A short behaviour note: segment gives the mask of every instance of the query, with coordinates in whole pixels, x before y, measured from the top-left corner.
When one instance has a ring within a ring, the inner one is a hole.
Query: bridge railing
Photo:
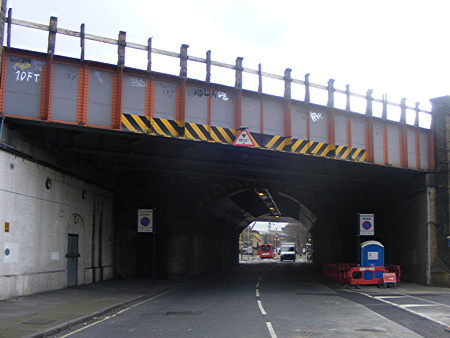
[[[263,72],[260,65],[257,71],[243,67],[243,58],[238,57],[234,65],[213,61],[209,50],[205,59],[188,55],[188,45],[182,45],[178,54],[153,48],[151,38],[145,46],[127,42],[125,32],[119,32],[118,40],[87,34],[82,24],[79,32],[57,27],[57,18],[51,16],[49,26],[13,19],[9,9],[7,18],[7,39],[3,58],[0,94],[0,115],[99,128],[105,128],[152,135],[226,144],[234,144],[240,128],[246,126],[253,137],[251,144],[257,148],[344,160],[356,161],[428,171],[434,171],[434,147],[432,130],[419,124],[419,114],[428,115],[431,122],[431,114],[420,109],[418,104],[414,107],[407,107],[405,98],[399,103],[388,102],[385,95],[382,100],[374,99],[370,89],[366,95],[351,93],[348,85],[345,91],[334,88],[334,80],[329,80],[327,86],[310,83],[308,73],[303,80],[293,79],[289,67],[282,76]],[[11,25],[48,32],[47,52],[41,53],[11,48]],[[117,65],[112,65],[85,59],[86,39],[117,46]],[[56,34],[78,38],[80,42],[80,58],[76,59],[55,55]],[[179,59],[179,74],[156,73],[152,68],[152,58],[155,54]],[[125,67],[125,53],[127,47],[147,52],[147,68],[141,70]],[[211,66],[234,70],[234,87],[211,83]],[[206,64],[205,82],[187,77],[188,61]],[[262,90],[263,78],[279,81],[285,86],[283,96],[269,95]],[[243,90],[243,73],[247,73],[258,76],[258,91]],[[322,90],[327,96],[326,106],[312,102],[311,89]],[[364,99],[366,103],[360,113],[350,110],[350,99]],[[293,84],[305,87],[303,100],[292,99]],[[346,95],[346,103],[343,109],[335,107],[335,93]],[[399,122],[388,118],[388,106],[399,109]],[[374,103],[382,107],[378,117],[374,112]],[[407,112],[414,114],[412,123],[407,123]]]
[[[432,117],[430,112],[419,108],[419,102],[416,102],[414,107],[406,105],[406,97],[399,102],[387,101],[387,95],[382,95],[382,99],[373,97],[373,90],[369,89],[366,94],[355,93],[350,91],[350,86],[346,85],[346,90],[334,87],[334,79],[330,79],[327,85],[316,84],[309,81],[310,74],[306,74],[304,79],[291,78],[291,69],[287,68],[284,75],[280,75],[263,72],[260,63],[257,70],[242,66],[243,58],[238,56],[234,65],[212,60],[211,51],[207,51],[205,58],[188,55],[188,45],[181,45],[179,53],[159,49],[152,47],[152,38],[149,38],[146,45],[126,41],[126,32],[119,31],[118,40],[85,33],[85,24],[81,24],[79,32],[73,30],[57,27],[57,17],[51,17],[49,25],[40,24],[12,18],[12,9],[10,8],[5,19],[7,26],[7,47],[11,47],[11,26],[15,25],[48,32],[48,54],[54,54],[55,50],[56,34],[59,34],[80,39],[80,59],[85,60],[86,45],[84,41],[89,40],[117,46],[118,60],[117,65],[123,67],[125,63],[125,48],[147,52],[147,71],[152,72],[152,54],[160,55],[180,59],[180,77],[187,77],[187,61],[201,63],[206,65],[205,82],[211,83],[211,66],[234,70],[236,74],[235,87],[242,89],[242,72],[258,76],[258,92],[263,93],[263,78],[273,79],[300,85],[304,87],[304,102],[311,103],[311,89],[316,89],[324,91],[328,97],[326,106],[335,107],[335,94],[345,96],[345,110],[351,111],[352,98],[366,101],[364,114],[389,118],[417,126],[428,128],[432,126]],[[292,94],[292,90],[285,85],[285,91],[284,96]],[[378,111],[374,111],[373,105],[379,105]],[[398,110],[391,113],[391,108]],[[361,105],[357,103],[358,109],[361,109]]]

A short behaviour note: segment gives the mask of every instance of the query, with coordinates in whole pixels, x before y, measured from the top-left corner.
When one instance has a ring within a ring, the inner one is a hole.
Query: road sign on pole
[[[359,214],[359,235],[362,236],[373,236],[374,234],[374,214]]]
[[[138,232],[143,233],[149,233],[153,232],[153,209],[139,209],[138,212]]]

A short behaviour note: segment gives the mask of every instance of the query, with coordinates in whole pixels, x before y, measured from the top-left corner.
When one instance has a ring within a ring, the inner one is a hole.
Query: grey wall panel
[[[395,126],[391,124],[387,124],[388,140],[388,152],[389,164],[391,164],[395,166],[400,166],[400,128],[399,126]]]
[[[242,122],[243,126],[249,127],[249,131],[260,133],[260,100],[254,98],[243,96],[242,99]]]
[[[175,83],[160,81],[155,81],[155,98],[154,117],[159,118],[171,120],[176,120],[176,104],[177,86]]]
[[[306,140],[307,138],[307,122],[306,122],[308,114],[304,106],[298,105],[292,105],[291,112],[291,119],[292,137],[298,139],[302,140]]]
[[[424,131],[419,131],[419,136],[420,156],[421,169],[427,170],[429,169],[429,165],[428,144],[428,132]]]
[[[6,67],[6,80],[4,102],[4,114],[9,114],[26,117],[40,118],[40,107],[42,76],[42,69],[45,64],[45,61],[16,56],[8,56]]]
[[[122,95],[122,113],[127,114],[131,114],[143,116],[145,115],[145,105],[146,83],[146,79],[142,77],[138,77],[133,75],[128,74],[124,74],[123,78]]]
[[[415,135],[416,135],[415,131],[411,129],[407,129],[407,145],[408,153],[407,158],[408,156],[408,167],[411,168],[416,168],[416,139]]]
[[[112,98],[113,72],[95,69],[90,69],[89,76],[88,106],[87,123],[92,125],[107,126],[112,126]]]
[[[264,106],[263,132],[264,134],[280,136],[284,136],[284,105],[280,103],[268,100],[263,102]]]
[[[186,105],[185,118],[186,122],[194,123],[199,124],[208,124],[207,113],[207,101],[209,96],[212,95],[213,91],[199,87],[187,86],[186,91]]]
[[[322,111],[318,110],[314,110],[309,113],[310,123],[310,135],[311,141],[329,143],[328,134],[328,118],[329,120],[328,114]]]
[[[76,66],[58,63],[54,63],[52,97],[52,110],[51,119],[54,120],[72,122],[76,122],[78,98],[79,67]]]
[[[383,150],[383,136],[384,124],[375,122],[373,124],[373,132],[374,154],[374,162],[377,163],[384,163]]]
[[[211,104],[211,125],[226,128],[234,129],[234,110],[235,98],[233,92],[217,91],[215,96],[212,97]]]
[[[348,146],[347,143],[347,117],[342,115],[337,115],[336,113],[335,118],[335,141],[336,145],[344,146]]]
[[[361,118],[353,118],[351,119],[352,127],[352,147],[360,149],[366,149],[366,127],[365,120]]]

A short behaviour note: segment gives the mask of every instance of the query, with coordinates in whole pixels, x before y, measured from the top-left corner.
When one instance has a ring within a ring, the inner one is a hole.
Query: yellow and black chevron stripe
[[[217,127],[186,122],[169,120],[129,114],[122,114],[122,130],[132,132],[169,137],[184,138],[192,140],[226,144],[233,144],[239,130]],[[256,148],[266,149],[308,155],[327,157],[343,160],[347,160],[363,162],[366,160],[366,151],[362,149],[344,146],[339,146],[322,142],[310,141],[285,137],[268,135],[257,133],[250,133]]]
[[[234,130],[226,128],[216,127],[211,126],[210,129],[211,140],[214,142],[218,143],[229,144],[233,144],[237,134],[238,133]]]
[[[334,157],[337,159],[346,160],[351,160],[361,162],[365,162],[366,160],[366,151],[363,149],[350,147],[342,146],[336,146],[335,155]]]
[[[231,129],[211,126],[205,125],[201,125],[193,123],[185,123],[185,137],[188,139],[200,141],[207,141],[216,143],[229,144],[233,144],[236,137],[237,133],[236,131]]]
[[[158,135],[168,137],[182,137],[184,134],[184,127],[182,121],[176,121],[164,119],[154,118],[144,116],[128,114],[122,114],[121,120],[122,126],[122,130],[127,131],[138,133],[144,133],[154,135]]]
[[[154,134],[153,133],[153,131],[151,127],[150,121],[147,117],[143,116],[127,114],[122,114],[121,118],[121,122],[122,130],[127,131],[138,133]]]
[[[322,142],[309,141],[297,139],[293,139],[291,151],[295,153],[301,154],[312,155],[318,156],[333,157],[335,153],[335,145]]]
[[[275,136],[260,134],[256,134],[259,136],[254,136],[254,138],[258,140],[260,138],[263,140],[258,143],[262,144],[262,148],[278,151],[290,151],[291,139],[292,138],[287,137]]]

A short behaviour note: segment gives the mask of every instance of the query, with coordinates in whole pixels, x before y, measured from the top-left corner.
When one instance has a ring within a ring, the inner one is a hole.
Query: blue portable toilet
[[[374,267],[379,266],[384,267],[384,246],[380,242],[371,240],[361,243],[361,267]]]

